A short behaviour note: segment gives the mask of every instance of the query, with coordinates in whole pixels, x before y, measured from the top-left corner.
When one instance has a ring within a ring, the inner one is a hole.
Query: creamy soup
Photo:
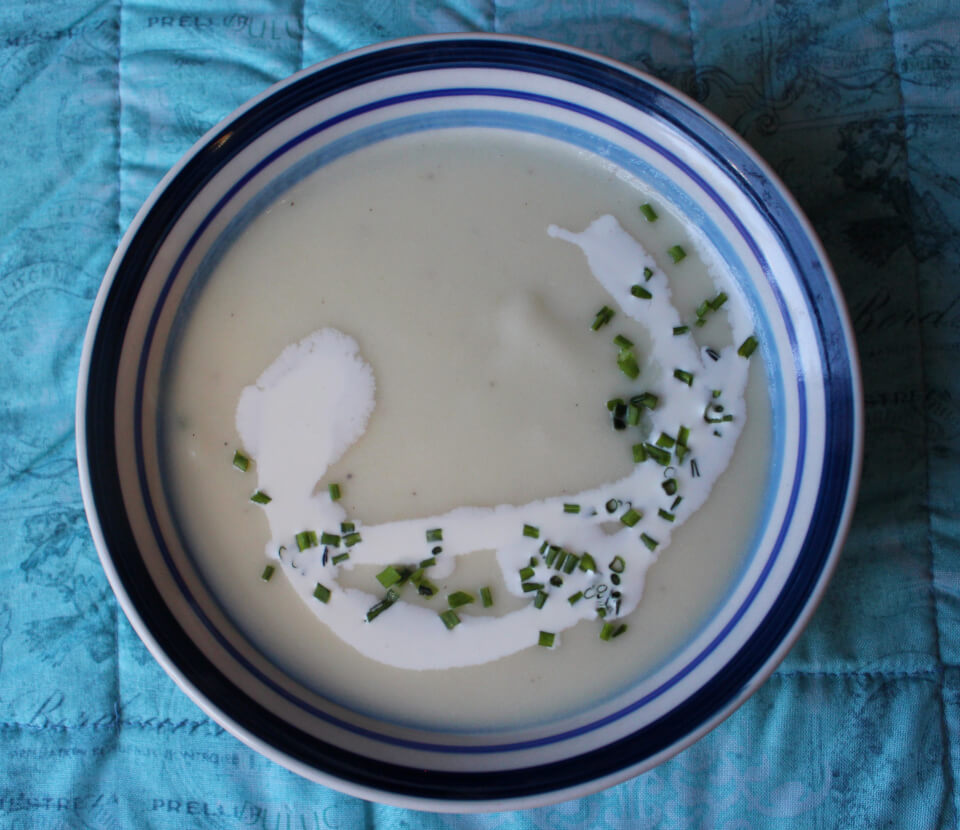
[[[210,588],[240,629],[290,675],[349,708],[408,723],[466,728],[507,726],[555,717],[622,690],[690,639],[729,591],[743,565],[763,499],[770,439],[770,408],[762,364],[750,352],[752,319],[709,249],[636,181],[603,160],[547,139],[494,130],[456,130],[391,139],[329,164],[295,185],[244,230],[193,300],[172,351],[164,392],[163,431],[168,489],[185,542]]]

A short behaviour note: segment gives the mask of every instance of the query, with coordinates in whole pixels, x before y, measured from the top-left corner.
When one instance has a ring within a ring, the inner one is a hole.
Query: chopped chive
[[[448,595],[448,603],[451,608],[456,608],[475,602],[475,597],[472,595],[464,591],[457,591]]]
[[[689,326],[685,325],[681,325],[673,327],[673,335],[677,336],[685,334],[689,332]]]
[[[580,558],[575,554],[567,552],[562,569],[565,574],[572,574],[579,564]]]
[[[633,297],[644,299],[651,299],[653,295],[651,292],[639,284],[636,284],[631,287],[630,291]]]
[[[538,565],[540,560],[537,556],[534,555],[529,558],[528,562],[530,567],[534,567],[534,568]]]
[[[316,535],[314,531],[303,531],[296,534],[295,538],[299,551],[303,551],[315,545],[316,543]]]
[[[653,274],[653,270],[648,267],[644,267],[643,272],[644,277],[648,282],[652,278]]]
[[[425,570],[423,567],[419,567],[409,576],[409,580],[414,586],[419,587],[424,581]]]
[[[313,593],[314,597],[324,603],[328,602],[331,596],[331,591],[326,587],[320,583],[317,583]]]
[[[533,603],[534,607],[539,610],[543,607],[549,595],[544,590],[538,590],[535,596]]]
[[[436,564],[436,559],[433,557],[429,557],[419,562],[418,567],[423,568],[431,567]]]
[[[621,349],[630,348],[635,344],[622,334],[619,334],[614,337],[613,342],[616,345]]]
[[[271,564],[265,566],[260,578],[265,581],[269,581],[272,577],[275,571],[275,567]]]
[[[749,358],[756,349],[758,345],[758,341],[755,336],[751,335],[744,341],[738,349],[738,355],[745,358]]]
[[[734,420],[734,416],[731,414],[726,414],[722,416],[722,422],[730,422]]]
[[[575,605],[579,600],[583,598],[583,591],[577,591],[576,593],[567,598],[570,605]]]
[[[650,203],[645,203],[639,206],[640,211],[649,222],[653,222],[658,219],[658,215]]]
[[[340,487],[338,483],[330,483],[328,486],[328,491],[331,501],[338,501],[341,497],[341,491]]]
[[[616,419],[622,419],[626,417],[627,411],[627,405],[622,401],[618,399],[618,401],[612,410],[612,417]]]
[[[399,597],[399,593],[392,588],[389,588],[384,598],[371,607],[368,611],[366,616],[367,622],[371,622],[395,603]]]
[[[320,539],[320,543],[324,545],[329,545],[335,547],[339,547],[341,539],[339,535],[329,533],[325,531],[321,533]]]
[[[675,522],[675,515],[667,511],[662,508],[658,509],[658,516],[670,522]]]
[[[549,542],[545,540],[541,545],[538,552],[542,555],[549,549]],[[531,565],[535,565],[535,558],[531,556]]]
[[[557,546],[550,546],[544,556],[544,562],[548,567],[552,567],[557,558],[563,551]]]
[[[658,546],[659,542],[651,537],[645,533],[641,533],[641,540],[648,549],[652,551]]]
[[[723,392],[719,389],[715,389],[714,391],[713,389],[711,394],[713,399],[719,398]]]
[[[356,526],[354,522],[341,522],[340,527],[341,532],[345,534],[352,532],[356,530]]]
[[[576,514],[580,513],[581,507],[579,504],[573,503],[564,503],[563,508],[564,513],[572,514]]]
[[[632,446],[633,463],[642,463],[648,458],[645,446],[641,443]]]
[[[614,624],[609,622],[604,622],[601,628],[599,636],[601,640],[606,641],[610,640],[612,636],[613,632],[615,628]]]
[[[678,263],[686,257],[686,252],[681,245],[675,245],[669,248],[667,252],[675,264]]]
[[[670,453],[662,448],[648,442],[644,444],[644,446],[649,457],[664,467],[669,466],[671,458]]]
[[[263,492],[258,490],[249,498],[252,502],[263,505],[270,503],[272,500],[270,496]]]
[[[532,567],[525,567],[519,570],[519,576],[522,582],[531,579],[535,574],[535,569]]]
[[[627,349],[621,349],[618,355],[617,364],[621,371],[630,379],[636,379],[640,373],[639,365],[633,352]]]
[[[615,311],[604,304],[597,312],[591,327],[592,331],[597,331],[612,320],[615,315]]]
[[[437,545],[439,546],[434,546],[431,550],[431,554],[433,555],[437,555],[441,553],[443,549],[442,546]]]
[[[626,423],[631,426],[639,425],[641,412],[640,407],[635,404],[631,403],[627,406],[626,417]]]
[[[343,537],[343,542],[347,547],[351,547],[355,545],[362,541],[361,533],[356,532],[352,532],[354,533],[349,533]]]
[[[448,630],[451,630],[457,626],[461,621],[458,615],[452,610],[446,610],[438,615]]]
[[[675,510],[677,507],[682,501],[682,496],[677,496],[674,500],[671,505],[671,510]]]
[[[687,371],[680,369],[675,369],[673,375],[676,378],[691,387],[695,375]]]
[[[523,524],[523,536],[536,539],[539,538],[540,532],[538,527],[532,526],[528,524]]]
[[[609,499],[605,504],[605,508],[607,513],[611,513],[615,512],[618,508],[620,504],[619,500],[615,499]]]
[[[553,567],[557,570],[561,570],[565,561],[566,557],[571,555],[566,550],[560,549],[557,557],[553,563]]]
[[[621,574],[625,569],[625,560],[618,554],[610,563],[608,567],[613,574]]]
[[[617,408],[624,406],[624,401],[620,398],[616,398],[607,401],[606,404],[607,409],[611,412],[615,412]]]
[[[607,613],[607,607],[598,607],[596,610],[597,615],[601,618],[605,617]]]
[[[350,554],[345,552],[345,553],[338,554],[332,557],[331,561],[333,565],[338,565],[342,562],[346,561],[350,558]]]
[[[433,582],[428,579],[424,578],[417,587],[418,591],[418,594],[427,598],[431,598],[437,594],[439,589]]]
[[[540,631],[538,637],[538,645],[542,647],[551,648],[555,645],[555,634],[551,632]]]
[[[667,495],[671,496],[676,494],[678,487],[678,483],[676,478],[672,477],[664,480],[661,486]]]
[[[528,593],[532,591],[539,591],[544,587],[543,583],[531,582],[523,582],[521,586],[523,592]]]
[[[614,631],[611,636],[611,638],[615,638],[626,632],[628,629],[628,625],[625,623],[618,626]]]
[[[579,570],[586,572],[596,572],[597,569],[595,561],[591,554],[585,552],[581,557],[579,563]]]
[[[234,467],[242,472],[246,472],[249,468],[250,460],[248,457],[238,450],[236,450],[232,462]]]
[[[678,435],[676,440],[678,444],[686,447],[689,439],[690,433],[690,429],[686,427],[681,425],[678,431]]]
[[[656,441],[656,446],[668,449],[672,448],[676,442],[672,436],[662,432]]]
[[[402,580],[402,575],[394,566],[388,566],[379,573],[377,574],[376,578],[384,588],[389,588]]]
[[[658,403],[658,397],[652,393],[648,392],[645,392],[630,399],[630,403],[647,408],[647,409],[654,410]]]
[[[631,507],[628,511],[621,515],[620,520],[623,524],[629,527],[633,527],[639,522],[643,515],[642,513]]]
[[[728,297],[725,292],[719,292],[709,303],[711,309],[715,311],[722,307],[725,302],[727,301]]]
[[[562,587],[563,583],[562,577],[557,574],[553,574],[548,582],[555,587]]]
[[[487,608],[491,607],[493,604],[491,589],[484,585],[479,591],[481,599],[482,607]]]
[[[612,584],[616,586],[620,584],[621,580],[620,576],[616,573],[612,573],[610,579]],[[620,595],[618,591],[616,595]],[[610,596],[614,596],[613,592]]]
[[[710,300],[705,300],[696,307],[695,313],[698,319],[698,320],[704,318],[711,309]]]
[[[682,462],[686,456],[690,451],[688,447],[682,444],[678,443],[674,450],[678,461]]]
[[[441,528],[434,528],[426,531],[426,542],[438,542],[443,540],[443,532]]]

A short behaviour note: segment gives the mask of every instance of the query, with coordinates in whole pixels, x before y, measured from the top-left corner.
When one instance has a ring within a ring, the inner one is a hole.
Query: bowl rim
[[[764,683],[795,642],[816,609],[834,571],[852,519],[861,472],[864,434],[861,377],[852,327],[839,284],[814,229],[778,176],[743,139],[698,103],[672,87],[624,63],[584,50],[536,38],[488,33],[453,33],[396,39],[349,51],[304,69],[272,85],[230,113],[198,139],[157,184],[134,217],[117,246],[95,300],[83,345],[78,379],[76,413],[77,455],[82,497],[92,535],[103,568],[127,618],[162,668],[207,715],[261,754],[303,776],[365,799],[411,808],[445,812],[474,812],[542,806],[586,795],[628,779],[669,759],[708,733],[729,716]],[[852,446],[844,501],[824,563],[796,618],[769,656],[738,693],[693,729],[657,753],[601,777],[587,777],[578,784],[527,795],[502,798],[426,798],[380,789],[336,776],[280,752],[216,706],[187,677],[156,638],[143,619],[116,569],[97,509],[87,444],[87,403],[94,345],[108,296],[117,279],[125,254],[158,200],[181,171],[228,127],[262,102],[305,78],[357,59],[394,49],[438,43],[453,44],[512,43],[540,48],[585,59],[641,81],[686,106],[726,138],[755,165],[791,213],[815,253],[832,297],[849,362],[852,403]]]

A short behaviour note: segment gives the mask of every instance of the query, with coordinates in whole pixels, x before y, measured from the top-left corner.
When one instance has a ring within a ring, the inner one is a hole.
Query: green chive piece
[[[431,567],[437,563],[435,557],[430,557],[420,561],[418,567],[423,568]]]
[[[619,334],[614,337],[613,342],[615,345],[622,349],[630,348],[633,347],[634,343],[622,334]]]
[[[676,494],[678,487],[678,483],[676,478],[671,477],[664,480],[661,486],[667,495],[671,496]]]
[[[667,511],[662,508],[658,509],[658,516],[670,522],[675,522],[675,515]]]
[[[434,528],[426,531],[426,540],[428,543],[433,542],[438,542],[443,540],[443,532],[441,528]]]
[[[643,445],[649,457],[662,466],[669,466],[671,458],[670,453],[662,448],[648,442]]]
[[[630,403],[636,405],[644,407],[651,410],[655,409],[658,403],[658,397],[650,392],[645,392],[630,399]]]
[[[640,373],[639,365],[633,352],[627,349],[623,349],[618,353],[617,364],[621,371],[630,379],[636,379]]]
[[[543,583],[533,582],[523,582],[521,586],[523,592],[528,593],[532,591],[537,591],[542,590],[544,586]]]
[[[544,590],[538,590],[535,596],[533,604],[536,609],[542,609],[549,595]]]
[[[676,509],[682,501],[682,496],[677,496],[672,503],[670,508],[672,511]]]
[[[755,351],[758,345],[758,341],[755,336],[751,335],[742,343],[738,349],[738,355],[744,358],[749,358]]]
[[[528,524],[524,524],[523,529],[523,536],[536,539],[539,538],[540,532],[538,527],[532,526]]]
[[[607,513],[611,513],[615,512],[618,508],[620,503],[617,499],[609,499],[605,504],[605,508]]]
[[[549,581],[552,586],[557,587],[562,587],[563,583],[562,577],[556,574],[551,577]]]
[[[258,490],[249,498],[252,502],[263,505],[270,503],[272,500],[270,496],[263,492]]]
[[[629,527],[635,526],[640,520],[643,514],[632,507],[627,511],[621,515],[620,520],[623,524]]]
[[[681,445],[686,447],[689,439],[690,433],[690,429],[686,427],[681,425],[678,431],[678,435],[676,440],[677,444]]]
[[[687,371],[680,369],[675,369],[673,375],[676,378],[691,387],[695,375]]]
[[[472,595],[464,591],[457,591],[448,595],[448,603],[451,608],[456,608],[475,602],[475,597]]]
[[[581,557],[579,563],[579,570],[586,572],[597,572],[596,563],[594,559],[590,554],[585,552]]]
[[[409,580],[414,586],[419,587],[423,583],[424,579],[424,573],[425,569],[423,567],[419,567],[409,576]]]
[[[609,412],[614,412],[618,407],[622,407],[624,405],[624,401],[620,398],[616,398],[607,401],[606,406]]]
[[[339,535],[329,533],[325,531],[321,533],[320,540],[321,544],[335,547],[339,547],[341,539]]]
[[[689,326],[685,325],[681,325],[679,326],[673,327],[673,335],[677,336],[685,334],[689,332]]]
[[[566,574],[572,574],[577,567],[580,561],[580,557],[572,553],[568,553],[565,558],[562,570]]]
[[[643,272],[644,278],[648,281],[652,278],[653,274],[653,270],[648,267],[644,267]]]
[[[601,640],[606,641],[610,640],[612,636],[613,632],[615,628],[614,624],[609,622],[604,622],[601,628],[599,636]]]
[[[604,304],[597,312],[591,327],[592,331],[597,331],[612,320],[615,315],[615,311]]]
[[[299,551],[303,551],[315,545],[315,532],[311,531],[303,531],[296,534],[295,538]]]
[[[601,618],[605,617],[607,613],[607,611],[606,607],[598,607],[596,610],[597,615]]]
[[[667,252],[675,264],[678,263],[686,257],[686,252],[682,246],[678,245],[675,245],[669,248]]]
[[[271,564],[265,566],[260,578],[265,581],[269,581],[272,577],[275,571],[275,567]]]
[[[616,555],[609,565],[609,568],[613,573],[618,574],[622,573],[625,569],[625,561],[620,555]]]
[[[461,621],[458,615],[452,610],[446,610],[438,615],[448,630],[451,630],[457,626]]]
[[[682,462],[690,450],[687,446],[678,443],[675,449],[675,453],[678,461]]]
[[[573,555],[562,549],[561,548],[557,557],[554,561],[553,565],[556,570],[561,570],[564,564],[566,557]]]
[[[331,591],[326,587],[320,583],[317,583],[313,593],[314,597],[324,603],[328,602],[331,596]]]
[[[614,631],[611,636],[613,638],[619,637],[621,634],[625,633],[628,629],[628,625],[624,623],[618,626]]]
[[[569,597],[568,596],[568,601],[571,606],[576,604],[579,600],[583,598],[583,591],[579,591]]]
[[[725,292],[721,292],[709,302],[710,308],[715,311],[722,307],[727,300],[728,296]]]
[[[397,569],[392,566],[388,566],[379,573],[377,574],[376,578],[384,588],[389,588],[401,581],[403,577]]]
[[[655,550],[659,543],[659,542],[651,537],[645,533],[641,533],[641,539],[645,546],[651,551]]]
[[[549,549],[549,543],[545,540],[541,545],[538,552],[542,555]],[[535,565],[536,563],[535,557],[531,557],[531,565]]]
[[[248,457],[238,450],[236,450],[232,462],[234,467],[242,472],[246,472],[249,468],[250,460]]]
[[[676,442],[674,438],[665,433],[661,433],[656,442],[656,445],[663,448],[668,449],[672,448]]]
[[[520,569],[519,574],[521,581],[525,581],[531,579],[535,574],[535,569],[532,567],[527,567]]]
[[[632,403],[627,406],[626,419],[627,424],[631,426],[639,425],[641,412],[640,407]]]
[[[576,514],[580,513],[581,509],[581,505],[574,503],[564,503],[563,508],[564,513],[572,514]]]
[[[712,398],[716,399],[720,397],[722,393],[722,391],[718,389],[712,390]]]
[[[711,309],[710,300],[704,300],[701,304],[697,306],[695,313],[698,319],[698,324],[700,319],[704,318]]]
[[[491,589],[484,585],[479,591],[481,599],[482,607],[487,608],[491,607],[493,604]]]
[[[384,598],[369,609],[366,616],[367,622],[371,622],[395,603],[399,598],[399,593],[392,588],[389,588]]]
[[[328,491],[331,501],[338,501],[341,497],[341,491],[340,487],[338,483],[330,483],[328,486]]]
[[[641,443],[632,446],[633,459],[634,463],[642,463],[648,458],[645,446]]]
[[[342,522],[340,525],[340,531],[345,534],[348,533],[356,531],[356,526],[354,522]]]
[[[652,206],[648,203],[643,203],[639,208],[640,211],[649,222],[657,221],[658,215]]]
[[[351,547],[358,543],[362,541],[361,534],[357,532],[353,532],[348,534],[343,537],[343,542],[347,547]]]
[[[631,287],[630,291],[633,297],[644,299],[651,299],[653,295],[651,292],[639,284],[636,284]]]
[[[538,638],[538,645],[542,647],[551,648],[554,646],[555,640],[555,634],[551,632],[540,631]]]
[[[332,557],[331,561],[333,565],[338,565],[343,562],[350,558],[350,554],[345,552],[345,553],[338,554]]]
[[[431,598],[437,594],[439,590],[437,586],[433,582],[428,579],[424,578],[417,587],[419,595]]]

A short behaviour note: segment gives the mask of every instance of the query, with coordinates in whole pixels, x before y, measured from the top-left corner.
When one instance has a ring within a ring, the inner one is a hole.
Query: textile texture
[[[10,1],[0,5],[0,526],[0,828],[567,828],[947,828],[957,826],[957,770],[960,763],[960,375],[954,365],[960,346],[960,6],[934,0],[839,0],[830,4],[760,0],[441,0],[212,0]],[[603,793],[550,808],[480,816],[434,815],[366,803],[303,780],[248,749],[205,716],[163,673],[120,612],[97,558],[82,509],[75,461],[74,402],[80,348],[95,294],[119,237],[159,178],[204,131],[238,105],[292,72],[345,50],[400,36],[449,31],[489,31],[536,36],[591,49],[640,68],[690,94],[744,137],[782,177],[816,227],[835,268],[853,318],[864,378],[867,432],[863,479],[853,526],[829,591],[801,640],[758,694],[706,738],[661,767]]]

